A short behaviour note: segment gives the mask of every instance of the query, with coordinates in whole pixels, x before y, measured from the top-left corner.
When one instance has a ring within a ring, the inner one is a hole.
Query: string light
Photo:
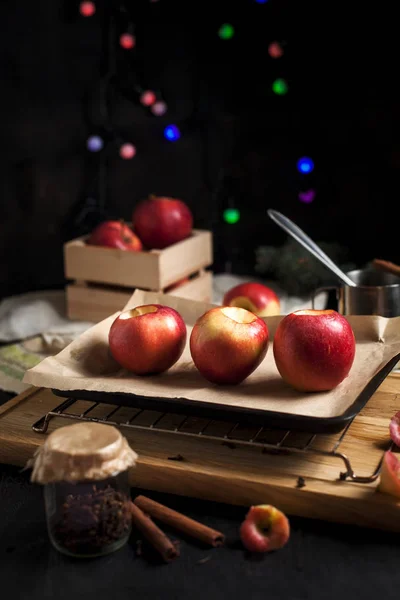
[[[166,113],[167,109],[167,106],[165,102],[161,101],[156,101],[151,107],[151,112],[156,116],[162,116]]]
[[[120,157],[126,160],[132,159],[136,154],[136,150],[135,146],[130,143],[125,143],[120,146],[119,153]]]
[[[268,48],[268,52],[272,59],[273,58],[280,58],[283,54],[283,50],[281,46],[278,42],[275,41],[270,44]]]
[[[142,93],[140,97],[140,102],[145,106],[150,106],[154,104],[156,100],[156,96],[154,92],[150,90],[147,90]]]
[[[134,36],[132,34],[128,33],[122,33],[119,39],[119,42],[121,47],[127,50],[134,48],[136,44],[136,40]]]
[[[178,140],[181,136],[179,129],[176,125],[168,125],[164,130],[164,135],[166,139],[170,141],[174,141]]]
[[[87,147],[89,151],[94,152],[98,152],[102,150],[104,146],[104,142],[102,138],[101,137],[97,135],[93,135],[88,138],[87,143]]]
[[[298,160],[297,164],[297,168],[301,173],[306,174],[310,173],[313,171],[314,167],[314,163],[312,159],[308,157],[303,157]]]
[[[268,2],[268,0],[255,0],[256,2],[256,3],[260,4],[264,4]]]
[[[301,192],[300,192],[298,197],[301,202],[306,203],[312,203],[315,198],[316,194],[315,190],[311,189],[309,189],[309,190]]]
[[[82,16],[86,17],[90,17],[94,15],[96,11],[95,3],[89,0],[85,0],[79,4],[79,11]]]
[[[231,24],[227,23],[226,23],[222,25],[221,26],[218,32],[219,37],[224,40],[227,40],[232,38],[234,34],[234,28]]]
[[[240,212],[238,209],[234,208],[229,208],[223,211],[223,218],[226,223],[231,224],[236,224],[240,219]]]
[[[288,91],[288,87],[287,83],[284,79],[280,78],[278,78],[273,82],[272,87],[273,92],[278,95],[285,95]]]

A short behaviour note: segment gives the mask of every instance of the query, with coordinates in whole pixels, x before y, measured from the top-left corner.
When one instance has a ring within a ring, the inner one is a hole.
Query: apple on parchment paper
[[[143,247],[140,239],[132,230],[129,226],[121,221],[109,220],[101,223],[91,232],[86,241],[88,245],[100,246],[130,251],[141,251]]]
[[[199,372],[211,383],[233,385],[238,384],[248,377],[261,363],[268,351],[269,333],[268,328],[264,321],[253,313],[244,309],[236,307],[217,307],[209,310],[196,321],[190,336],[190,350],[193,361]]]
[[[354,332],[347,319],[334,310],[309,310],[296,311],[285,316],[278,324],[273,341],[273,352],[276,365],[283,380],[297,390],[307,392],[328,391],[336,387],[347,377],[354,362],[356,347]]]
[[[109,348],[114,359],[124,368],[137,375],[147,375],[161,373],[167,370],[175,364],[183,353],[187,336],[186,324],[180,314],[172,308],[162,305],[155,304],[139,306],[121,313],[112,323],[109,333]]]
[[[278,296],[272,288],[257,282],[249,281],[237,285],[230,289],[224,294],[223,305],[240,307],[248,310],[261,317],[271,316],[280,314],[280,301]]]

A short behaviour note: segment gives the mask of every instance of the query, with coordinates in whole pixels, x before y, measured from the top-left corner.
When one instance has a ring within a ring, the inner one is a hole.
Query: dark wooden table
[[[2,589],[1,598],[14,598],[26,600],[90,598],[142,599],[153,598],[157,600],[227,598],[312,600],[350,598],[398,600],[400,584],[399,556],[400,540],[398,535],[291,517],[291,537],[286,547],[279,551],[258,557],[248,556],[239,543],[238,530],[246,511],[241,508],[152,493],[147,495],[226,533],[227,539],[226,547],[211,550],[179,535],[168,532],[172,538],[181,540],[181,557],[173,563],[165,565],[144,544],[142,556],[137,556],[135,534],[124,549],[103,558],[84,560],[68,559],[51,548],[47,535],[41,487],[29,483],[29,472],[6,465],[0,465],[0,573]],[[13,395],[0,393],[0,403]],[[8,596],[3,590],[12,590]]]

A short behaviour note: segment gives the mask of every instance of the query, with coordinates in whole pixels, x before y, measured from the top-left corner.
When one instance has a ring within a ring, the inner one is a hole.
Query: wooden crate
[[[192,235],[187,239],[172,245],[165,249],[139,252],[131,252],[110,248],[87,245],[85,236],[67,242],[64,246],[64,272],[66,279],[72,281],[66,288],[67,306],[68,317],[75,320],[99,321],[122,308],[129,299],[136,288],[170,294],[199,301],[212,302],[212,273],[206,270],[213,262],[212,235],[210,231],[200,230],[193,230]]]
[[[119,287],[103,286],[82,282],[76,282],[67,286],[66,290],[67,306],[67,314],[70,319],[98,322],[106,318],[112,314],[122,309],[132,295],[134,289]],[[171,295],[209,303],[212,301],[212,272],[201,270],[186,282],[172,289],[167,288],[166,292]]]
[[[131,289],[137,288],[155,291],[161,291],[180,280],[210,266],[213,260],[212,236],[210,231],[194,230],[191,236],[187,239],[172,245],[162,250],[155,250],[140,252],[132,252],[121,250],[87,245],[84,237],[67,242],[64,246],[64,271],[66,279],[126,287]]]

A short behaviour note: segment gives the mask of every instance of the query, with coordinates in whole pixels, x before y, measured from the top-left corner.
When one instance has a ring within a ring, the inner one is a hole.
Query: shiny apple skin
[[[187,331],[185,323],[182,317],[175,309],[159,304],[140,306],[120,314],[112,323],[109,333],[109,345],[112,356],[122,367],[137,375],[150,375],[165,372],[177,362],[183,353],[187,337]]]
[[[91,233],[87,239],[86,243],[90,245],[106,247],[135,252],[143,250],[142,242],[129,226],[119,221],[105,221],[97,226]]]
[[[134,230],[141,240],[146,248],[151,249],[163,249],[187,238],[191,235],[193,226],[193,215],[187,204],[181,200],[167,197],[161,197],[152,196],[138,203],[133,211],[132,220]]]
[[[339,385],[348,375],[354,362],[356,347],[355,337],[352,328],[346,318],[333,310],[314,310],[296,311],[285,316],[277,326],[273,342],[273,352],[276,365],[281,376],[288,384],[300,391],[311,392],[328,391]]]
[[[274,290],[258,282],[246,282],[233,287],[224,294],[223,304],[227,306],[236,306],[244,308],[259,316],[271,316],[280,314],[280,300]]]
[[[190,349],[193,362],[201,374],[210,382],[222,385],[237,385],[246,379],[261,363],[265,357],[268,349],[269,335],[268,327],[263,320],[245,309],[233,307],[216,307],[208,311],[198,319],[193,328],[190,338]],[[236,317],[247,322],[237,322]]]

